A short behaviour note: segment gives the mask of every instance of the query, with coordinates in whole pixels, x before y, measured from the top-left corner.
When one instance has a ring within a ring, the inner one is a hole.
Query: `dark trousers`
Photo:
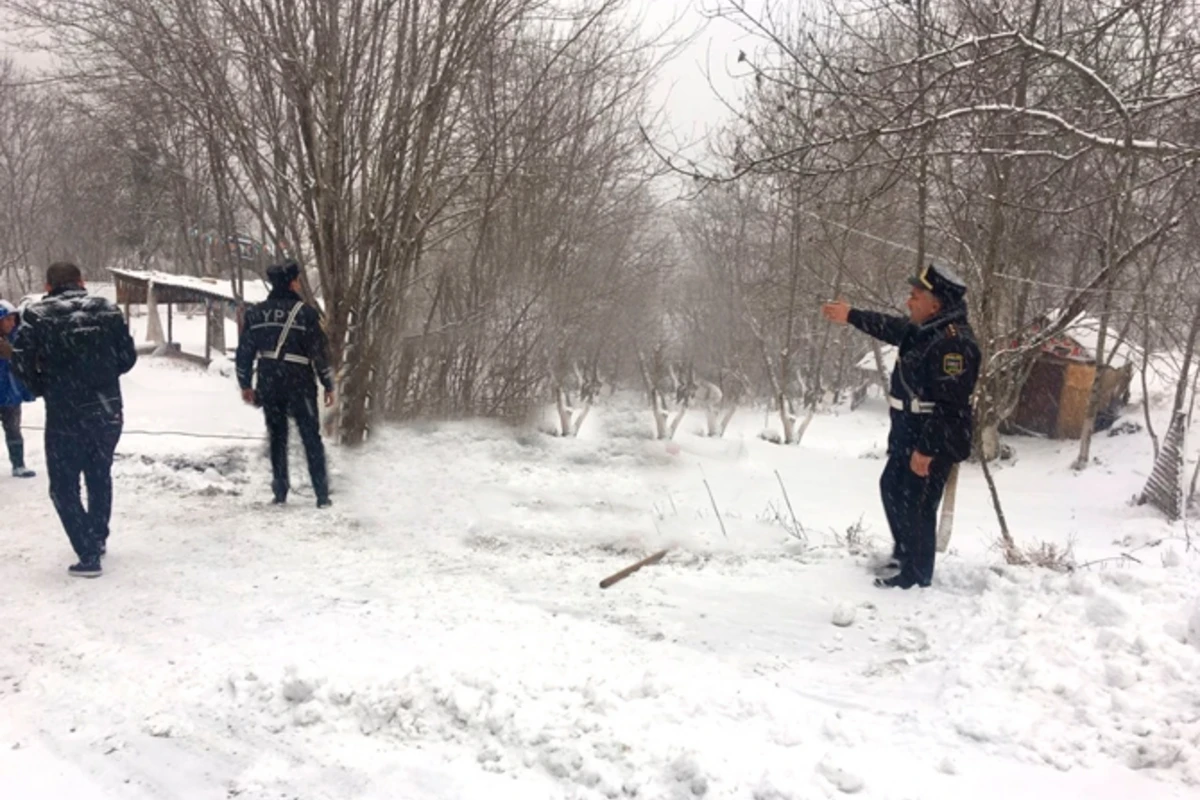
[[[10,461],[13,468],[24,467],[24,444],[21,432],[21,405],[13,406],[0,406],[0,425],[3,429]]]
[[[313,488],[318,500],[327,499],[329,492],[325,453],[319,430],[319,416],[315,389],[310,391],[294,391],[268,394],[261,399],[270,441],[270,452],[273,475],[272,488],[277,499],[286,499],[289,488],[288,451],[288,417],[294,418],[306,453],[308,466]]]
[[[923,478],[913,473],[910,466],[911,452],[903,452],[889,457],[880,481],[882,501],[894,542],[894,554],[902,563],[902,575],[926,586],[932,581],[936,554],[937,513],[952,465],[951,462],[935,459],[931,466],[928,477]]]
[[[51,498],[76,554],[84,562],[96,559],[108,539],[113,497],[111,471],[116,447],[122,433],[123,417],[121,413],[109,415],[82,416],[64,423],[47,420],[45,439],[45,453]],[[81,499],[80,476],[87,486],[87,505],[85,509]]]

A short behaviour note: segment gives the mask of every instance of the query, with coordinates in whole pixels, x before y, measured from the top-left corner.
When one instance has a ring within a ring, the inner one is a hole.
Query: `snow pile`
[[[244,448],[227,448],[202,455],[151,455],[129,456],[119,453],[114,464],[114,473],[117,478],[135,481],[169,494],[205,497],[241,496],[251,481],[247,473],[249,454]]]
[[[983,595],[967,599],[964,615],[969,638],[946,653],[949,681],[941,698],[958,733],[994,753],[1063,769],[1092,766],[1113,758],[1135,770],[1152,769],[1176,776],[1188,784],[1200,784],[1200,651],[1172,632],[1184,618],[1196,576],[1181,581],[1164,572],[1120,570],[1062,576],[1039,572],[1008,573],[993,577]]]
[[[864,772],[851,747],[861,734],[849,735],[833,716],[801,698],[781,696],[771,687],[724,670],[698,669],[682,658],[656,662],[652,669],[613,668],[552,633],[538,657],[531,659],[525,645],[503,635],[476,629],[450,637],[447,646],[463,655],[435,669],[419,666],[398,669],[402,676],[387,683],[358,683],[285,670],[269,680],[250,673],[230,679],[224,693],[240,720],[255,714],[263,731],[276,736],[305,736],[350,748],[362,737],[436,751],[447,746],[465,753],[482,771],[515,777],[533,773],[577,798],[648,797],[805,797],[804,787],[817,773],[845,792],[862,789]],[[809,729],[814,714],[831,720],[823,732]],[[732,682],[740,686],[737,694],[727,691]]]

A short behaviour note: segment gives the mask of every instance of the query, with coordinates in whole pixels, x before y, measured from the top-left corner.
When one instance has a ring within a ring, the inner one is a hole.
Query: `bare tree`
[[[436,385],[414,378],[413,330],[447,313],[443,331],[459,336],[468,324],[452,312],[466,300],[442,265],[455,254],[485,253],[503,200],[530,187],[531,164],[551,181],[569,176],[570,161],[551,165],[549,146],[586,168],[599,128],[630,127],[643,77],[649,68],[618,24],[618,0],[594,0],[562,13],[534,0],[455,0],[433,5],[410,0],[248,2],[244,0],[63,0],[9,0],[7,7],[51,33],[69,75],[84,93],[117,104],[126,86],[144,91],[166,118],[203,148],[174,147],[179,162],[204,152],[203,170],[213,193],[204,206],[221,238],[233,234],[244,217],[256,221],[272,248],[283,242],[311,266],[312,289],[323,303],[333,360],[342,384],[341,431],[346,442],[363,441],[372,417],[386,412],[415,387]],[[500,350],[475,350],[444,373],[443,390],[457,366],[467,368],[458,384],[461,397],[479,400],[480,384],[469,374],[500,371]],[[526,322],[553,324],[535,314],[515,326],[504,347],[519,339],[528,359],[541,347],[523,336]],[[636,188],[610,179],[589,202],[612,202]],[[589,100],[560,108],[546,105],[549,98],[563,99],[568,84]],[[240,259],[228,259],[225,270],[239,287],[244,280]],[[629,263],[628,246],[610,238],[614,262]],[[548,295],[528,305],[528,313],[542,314]],[[495,308],[485,301],[471,313],[490,314]],[[530,382],[517,373],[508,391]],[[425,303],[419,295],[430,286],[436,299]],[[539,121],[534,110],[550,111],[551,121]],[[567,242],[572,232],[565,226],[555,235]]]

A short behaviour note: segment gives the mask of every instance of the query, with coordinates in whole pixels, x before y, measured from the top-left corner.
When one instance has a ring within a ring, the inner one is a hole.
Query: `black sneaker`
[[[71,576],[87,578],[95,578],[102,575],[102,569],[98,558],[90,561],[82,561],[69,567],[68,571]]]
[[[331,507],[332,501],[327,497],[323,498],[318,498],[316,505],[318,509],[322,509]]]

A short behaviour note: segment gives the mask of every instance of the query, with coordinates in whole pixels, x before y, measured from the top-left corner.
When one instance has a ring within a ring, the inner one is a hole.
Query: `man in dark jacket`
[[[268,268],[267,277],[272,289],[267,300],[246,310],[236,358],[237,377],[245,402],[263,407],[270,442],[274,503],[285,504],[289,488],[288,465],[288,416],[294,418],[304,447],[318,508],[328,507],[330,503],[325,454],[320,435],[316,388],[317,380],[324,386],[326,407],[334,404],[332,375],[328,362],[326,342],[317,311],[301,300],[300,268],[294,261]],[[251,387],[257,360],[257,388]]]
[[[14,346],[13,365],[18,377],[34,395],[45,398],[45,450],[51,497],[79,561],[68,572],[80,577],[98,577],[101,573],[100,558],[106,551],[112,504],[111,466],[123,426],[123,405],[119,378],[134,367],[138,356],[121,310],[107,300],[87,294],[78,266],[60,261],[47,269],[45,298],[25,309]],[[84,477],[89,494],[86,510],[81,502],[80,475]]]
[[[0,426],[3,430],[12,469],[12,476],[20,478],[33,478],[36,473],[24,464],[24,441],[21,431],[22,403],[32,401],[34,396],[12,375],[11,362],[13,351],[12,343],[15,339],[20,322],[19,311],[10,303],[0,299]]]
[[[900,569],[899,574],[875,582],[882,587],[930,586],[936,554],[936,515],[952,466],[970,457],[973,425],[971,402],[980,366],[980,352],[967,320],[964,282],[947,269],[930,265],[909,281],[908,318],[853,309],[841,302],[824,305],[823,315],[835,323],[851,325],[880,340],[899,347],[890,385],[891,427],[888,443],[888,461],[881,479],[882,500],[895,543],[893,555]]]

